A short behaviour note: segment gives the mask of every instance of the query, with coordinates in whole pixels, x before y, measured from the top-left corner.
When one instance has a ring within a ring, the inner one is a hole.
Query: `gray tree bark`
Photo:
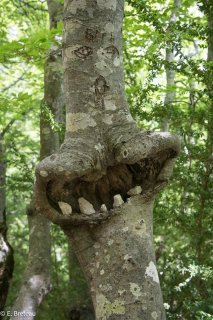
[[[94,312],[91,299],[89,292],[88,286],[84,275],[82,271],[73,249],[72,243],[68,240],[69,267],[70,289],[72,292],[72,297],[70,300],[70,304],[68,308],[68,320],[80,320],[82,319],[87,320],[95,320]]]
[[[69,252],[68,250],[69,257],[70,271],[69,269],[70,279],[71,283],[76,295],[76,301],[71,301],[69,309],[69,319],[75,319],[75,320],[83,318],[85,320],[92,320],[94,317],[94,313],[91,304],[91,300],[85,278],[82,272],[72,247],[69,241],[68,242]],[[47,102],[47,107],[51,109],[51,113],[55,115],[57,122],[64,124],[65,122],[65,113],[64,115],[65,108],[61,108],[64,103],[63,76],[62,67],[61,48],[53,48],[54,54],[58,54],[57,61],[55,65],[55,69],[57,72],[51,75],[52,71],[54,68],[53,62],[46,66],[45,79],[45,84],[49,83],[48,88],[50,90],[46,90],[45,99],[46,104]],[[59,21],[62,21],[62,17],[63,7],[61,2],[57,0],[48,0],[48,8],[50,20],[50,28],[56,28]],[[49,136],[41,135],[41,145],[46,145],[45,150],[47,150],[51,137],[55,137],[55,145],[57,145],[57,150],[61,142],[59,139],[59,135],[54,133],[51,129]],[[74,286],[75,281],[74,276],[82,279],[81,283]],[[48,155],[52,154],[55,151],[50,149]],[[44,123],[45,115],[41,118]],[[43,157],[47,156],[44,151]],[[58,78],[58,82],[54,80]],[[43,124],[42,127],[46,127]],[[44,132],[46,130],[43,128]]]
[[[167,182],[171,174],[175,159],[179,152],[179,139],[169,133],[153,132],[145,132],[138,129],[130,115],[125,97],[122,58],[122,38],[123,0],[88,0],[76,1],[66,0],[64,6],[64,24],[63,57],[66,109],[66,137],[60,151],[43,160],[37,167],[36,172],[35,200],[37,210],[42,212],[53,222],[59,225],[71,240],[76,254],[86,276],[92,297],[97,320],[116,319],[165,319],[165,315],[153,247],[153,224],[152,212],[155,195]]]
[[[0,134],[0,311],[3,311],[5,305],[13,270],[14,263],[13,258],[13,251],[10,245],[7,240],[7,236],[6,213],[6,196],[5,192],[6,186],[6,165],[5,152],[3,142],[3,136],[4,135]],[[0,313],[0,320],[2,317]]]
[[[171,65],[174,61],[175,58],[174,51],[171,47],[171,44],[169,40],[167,43],[166,51],[166,55],[165,59],[168,64],[166,68],[166,84],[167,90],[164,101],[165,108],[172,105],[174,101],[176,93],[176,90],[171,87],[175,85],[175,71],[171,66]],[[168,28],[167,31],[168,36],[169,34],[174,31],[172,30],[177,20],[177,16],[178,12],[181,2],[180,0],[174,0],[173,4],[174,8],[171,15]],[[169,119],[165,116],[162,121],[162,125],[161,126],[163,131],[168,131],[169,129]]]

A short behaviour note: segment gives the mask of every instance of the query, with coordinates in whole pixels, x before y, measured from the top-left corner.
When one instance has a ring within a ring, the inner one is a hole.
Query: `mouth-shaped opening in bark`
[[[144,193],[154,187],[159,180],[160,174],[162,170],[165,166],[168,159],[176,158],[177,154],[173,149],[168,149],[160,152],[151,158],[146,158],[134,163],[125,164],[121,163],[108,167],[100,178],[97,181],[97,174],[94,174],[94,181],[91,181],[91,173],[89,181],[86,176],[76,178],[71,181],[64,180],[65,178],[60,181],[56,181],[52,180],[47,183],[47,196],[50,204],[59,212],[61,212],[58,202],[64,202],[71,205],[73,213],[81,212],[79,204],[79,198],[83,198],[89,202],[93,207],[95,211],[100,211],[100,208],[104,203],[108,211],[114,207],[114,195],[120,195],[125,203],[131,195],[130,190],[136,187],[139,187],[135,193]]]

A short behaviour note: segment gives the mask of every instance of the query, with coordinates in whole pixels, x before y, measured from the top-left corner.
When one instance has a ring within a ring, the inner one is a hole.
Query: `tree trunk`
[[[179,151],[179,139],[168,133],[156,133],[139,131],[131,117],[128,108],[124,92],[122,57],[122,25],[124,0],[105,1],[101,0],[74,1],[66,0],[64,7],[64,24],[63,57],[66,106],[66,139],[59,152],[45,159],[37,166],[35,196],[37,210],[41,211],[53,222],[61,226],[72,242],[76,254],[86,276],[92,297],[97,320],[116,319],[165,319],[165,315],[153,248],[152,221],[152,212],[155,195],[168,181],[176,157]]]
[[[207,75],[205,80],[208,94],[209,97],[208,114],[207,138],[206,143],[206,151],[205,149],[206,158],[204,161],[205,170],[201,181],[202,189],[199,196],[200,202],[200,207],[198,211],[197,218],[197,223],[196,253],[198,264],[202,265],[204,260],[205,244],[205,239],[204,232],[205,224],[204,226],[205,217],[208,213],[208,202],[210,195],[212,177],[213,169],[213,129],[212,125],[213,121],[213,67],[213,4],[204,2],[205,6],[206,13],[208,25],[208,41],[207,64]],[[202,280],[200,280],[198,285],[202,285]]]
[[[166,67],[166,84],[167,90],[165,98],[164,103],[165,108],[171,107],[174,101],[176,93],[175,88],[171,87],[175,85],[175,71],[171,65],[174,61],[175,56],[174,55],[174,49],[170,46],[172,46],[171,39],[169,36],[173,31],[174,25],[176,23],[178,10],[180,6],[180,0],[174,0],[173,4],[174,8],[172,12],[167,32],[169,38],[169,40],[167,43],[166,51],[166,55],[165,59],[167,64]],[[169,119],[165,116],[162,121],[162,130],[164,131],[168,131],[169,129]]]
[[[73,249],[72,243],[68,241],[69,266],[70,288],[71,293],[72,291],[69,308],[69,313],[68,320],[78,320],[82,319],[87,320],[95,320],[94,314],[94,310],[93,310],[91,298],[89,292],[88,286],[84,275],[81,269]]]
[[[209,159],[208,160],[212,159],[213,155],[213,131],[212,127],[213,119],[213,86],[212,81],[208,81],[213,79],[213,4],[209,2],[208,7],[207,17],[208,21],[208,55],[207,59],[208,63],[208,75],[206,80],[207,84],[208,92],[210,100],[210,106],[208,124],[209,122],[208,129],[208,146],[207,146],[209,154]]]
[[[29,320],[35,317],[38,307],[51,288],[51,246],[50,223],[42,213],[42,210],[38,211],[35,210],[34,201],[32,201],[27,211],[28,215],[29,231],[29,246],[28,263],[23,278],[23,282],[18,296],[13,306],[10,319],[22,319]],[[46,157],[59,148],[59,135],[52,127],[55,125],[50,120],[53,116],[53,122],[58,123],[63,121],[64,100],[63,95],[61,54],[59,48],[52,46],[48,53],[45,65],[44,86],[44,100],[41,105],[40,126],[40,160]],[[61,20],[62,10],[62,5],[57,1],[51,0],[47,2],[50,15],[50,27],[53,28],[57,27],[57,22]]]
[[[12,277],[14,263],[13,256],[13,251],[7,240],[6,211],[5,205],[6,199],[5,191],[6,183],[6,162],[4,149],[3,142],[3,137],[0,133],[0,311],[4,310],[5,305],[11,279]],[[0,313],[0,319],[2,318]]]
[[[16,300],[11,311],[11,315],[10,319],[25,319],[29,320],[34,318],[37,312],[37,308],[42,301],[45,295],[49,292],[51,287],[50,280],[50,252],[51,254],[49,227],[49,223],[43,215],[39,214],[32,214],[29,218],[29,230],[30,234],[29,239],[29,250],[27,266],[23,278],[23,282]]]

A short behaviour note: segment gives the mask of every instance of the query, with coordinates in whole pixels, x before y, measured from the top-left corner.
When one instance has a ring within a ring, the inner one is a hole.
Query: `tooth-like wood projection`
[[[67,203],[60,201],[59,200],[58,204],[61,210],[64,215],[68,215],[72,214],[72,207]]]
[[[100,208],[100,211],[103,212],[107,212],[107,208],[105,204],[102,204]]]
[[[142,190],[141,186],[135,186],[135,187],[130,189],[127,193],[129,196],[132,196],[140,194],[142,191]]]
[[[95,210],[92,204],[88,201],[82,197],[78,199],[80,210],[81,213],[88,215],[94,214],[95,212]]]
[[[114,196],[113,208],[117,208],[121,206],[124,202],[120,194],[118,194]]]

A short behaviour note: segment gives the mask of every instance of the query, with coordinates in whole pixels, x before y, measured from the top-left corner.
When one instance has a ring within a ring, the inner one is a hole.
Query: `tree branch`
[[[16,120],[17,119],[11,119],[4,129],[3,130],[1,134],[2,137],[4,137],[4,135],[8,132],[10,128]]]
[[[40,8],[38,7],[33,6],[31,3],[21,0],[19,1],[24,4],[26,6],[34,10],[39,11],[48,12],[48,10],[41,7]]]
[[[24,72],[21,76],[8,86],[1,90],[1,93],[4,93],[5,92],[17,84],[18,82],[23,80],[23,77],[26,72]]]

